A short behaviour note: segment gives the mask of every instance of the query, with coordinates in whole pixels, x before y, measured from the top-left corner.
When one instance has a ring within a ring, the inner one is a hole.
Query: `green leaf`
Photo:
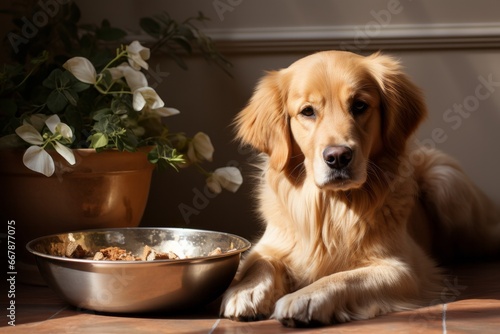
[[[108,143],[108,136],[103,133],[96,133],[91,136],[91,142],[90,147],[98,149],[96,148],[99,148],[106,147]]]
[[[113,112],[111,108],[104,108],[99,110],[98,110],[94,113],[93,118],[94,120],[99,121],[103,118],[105,117],[109,117],[107,116],[112,115]]]
[[[80,92],[84,91],[90,87],[92,85],[83,82],[77,81],[73,83],[71,87],[71,91],[76,92]]]
[[[176,33],[176,37],[181,36],[179,37],[184,37],[189,40],[192,40],[196,39],[196,36],[193,30],[194,28],[189,27],[184,25],[182,25],[178,27]]]
[[[53,90],[49,95],[47,99],[47,106],[52,112],[57,113],[63,110],[66,106],[68,102],[68,101],[64,94],[57,90]]]
[[[97,132],[101,132],[105,133],[108,132],[109,118],[109,116],[105,116],[105,117],[98,118],[100,119],[95,123],[94,122],[93,130],[95,130]]]
[[[60,83],[62,87],[66,87],[73,81],[78,80],[74,77],[73,73],[72,75],[69,71],[63,71],[60,77]]]
[[[161,22],[167,29],[167,30],[171,28],[172,26],[177,25],[177,22],[171,18],[167,12],[162,12],[160,15],[156,16],[157,21]]]
[[[154,164],[158,163],[159,157],[158,151],[158,147],[156,145],[155,148],[154,148],[149,152],[147,156],[149,161]]]
[[[78,95],[77,93],[67,89],[63,89],[62,92],[66,98],[69,103],[73,106],[77,106],[78,99]]]
[[[107,28],[111,26],[109,20],[107,19],[103,19],[101,23],[101,28]]]
[[[185,37],[183,36],[175,36],[177,37],[173,37],[173,40],[189,54],[192,54],[192,49],[190,41]]]
[[[155,20],[151,18],[147,17],[143,18],[141,18],[139,23],[142,30],[143,30],[148,34],[153,37],[159,37],[161,33],[161,27],[159,23]]]
[[[111,72],[108,70],[104,70],[106,71],[102,72],[103,79],[106,86],[107,87],[109,87],[113,82]]]
[[[127,130],[127,131],[124,136],[120,136],[123,141],[124,150],[131,151],[131,152],[135,151],[138,144],[137,138],[136,137],[132,132],[132,131]]]
[[[108,50],[94,50],[89,54],[88,58],[94,65],[96,69],[99,69],[105,66],[109,61],[109,55],[110,55]]]
[[[57,84],[60,80],[63,72],[59,69],[54,69],[49,75],[43,82],[43,86],[48,88],[51,89],[56,89],[57,85]]]

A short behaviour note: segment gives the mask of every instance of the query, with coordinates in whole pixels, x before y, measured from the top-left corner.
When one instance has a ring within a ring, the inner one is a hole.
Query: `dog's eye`
[[[369,105],[366,103],[360,100],[356,100],[351,104],[350,111],[354,116],[355,116],[359,115],[363,113],[368,109]]]
[[[306,117],[311,118],[315,117],[315,112],[313,108],[314,107],[308,106],[306,107],[305,107],[301,110],[300,114]]]

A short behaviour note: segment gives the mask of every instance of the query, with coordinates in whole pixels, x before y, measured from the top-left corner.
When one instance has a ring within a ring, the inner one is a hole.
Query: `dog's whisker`
[[[295,175],[295,174],[298,170],[299,172],[296,177],[296,181],[300,181],[302,178],[306,173],[304,166],[304,162],[302,161],[294,166],[290,173],[291,175]],[[301,155],[298,155],[294,157],[298,157]]]

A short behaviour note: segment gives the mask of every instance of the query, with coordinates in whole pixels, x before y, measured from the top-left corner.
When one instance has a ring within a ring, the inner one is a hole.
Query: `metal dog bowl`
[[[240,261],[241,253],[250,248],[250,243],[239,236],[212,231],[170,228],[125,228],[121,229],[104,229],[80,231],[37,238],[27,244],[27,249],[35,256],[40,273],[48,285],[70,304],[76,307],[98,311],[123,313],[161,311],[175,311],[204,305],[220,296],[227,288],[234,277]],[[56,249],[64,249],[72,241],[81,245],[84,249],[94,251],[111,246],[115,246],[126,249],[136,256],[140,256],[145,244],[162,252],[175,251],[189,257],[184,259],[144,261],[99,261],[88,259],[77,259],[65,257]],[[210,256],[206,254],[218,247],[222,249],[223,254]]]

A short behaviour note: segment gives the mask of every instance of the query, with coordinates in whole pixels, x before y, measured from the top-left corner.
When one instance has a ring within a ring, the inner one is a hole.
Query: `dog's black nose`
[[[353,153],[352,149],[346,146],[328,146],[323,152],[323,158],[325,162],[330,168],[335,169],[340,169],[344,168],[348,166],[352,159]]]

